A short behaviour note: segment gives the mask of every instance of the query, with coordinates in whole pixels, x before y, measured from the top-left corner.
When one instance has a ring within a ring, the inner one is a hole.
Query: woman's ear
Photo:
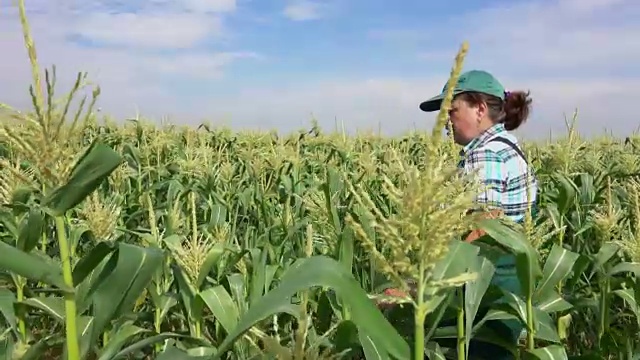
[[[476,107],[477,122],[481,122],[487,113],[488,108],[486,103],[483,101],[481,101]]]

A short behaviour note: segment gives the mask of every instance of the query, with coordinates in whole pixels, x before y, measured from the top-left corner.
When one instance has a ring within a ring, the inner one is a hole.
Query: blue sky
[[[332,130],[337,120],[349,131],[372,129],[394,134],[416,128],[430,129],[434,115],[418,111],[418,102],[437,93],[448,76],[456,51],[463,40],[471,42],[464,70],[483,68],[495,74],[509,90],[530,90],[534,101],[533,116],[519,133],[523,136],[535,138],[564,133],[564,115],[578,108],[578,128],[586,135],[601,134],[605,128],[623,136],[637,129],[640,123],[631,105],[640,89],[640,3],[636,0],[466,0],[462,2],[406,0],[396,2],[377,0],[59,0],[25,0],[42,66],[56,64],[61,87],[59,94],[74,80],[76,71],[89,71],[89,78],[102,86],[101,111],[121,119],[139,114],[156,122],[165,117],[174,123],[197,124],[206,121],[235,128],[291,131],[308,125],[313,115],[326,130]],[[3,48],[0,70],[0,101],[19,107],[28,105],[29,68],[15,5],[0,4],[0,42]]]

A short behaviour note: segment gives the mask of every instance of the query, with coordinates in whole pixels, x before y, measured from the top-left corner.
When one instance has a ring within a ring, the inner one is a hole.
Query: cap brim
[[[444,94],[440,94],[427,100],[423,102],[419,105],[420,109],[425,112],[430,112],[437,111],[440,109],[442,101],[444,97]]]
[[[439,111],[441,107],[441,103],[446,95],[446,93],[442,93],[425,101],[420,104],[420,110],[427,112]],[[461,93],[465,92],[465,90],[454,89],[453,95],[455,96]]]

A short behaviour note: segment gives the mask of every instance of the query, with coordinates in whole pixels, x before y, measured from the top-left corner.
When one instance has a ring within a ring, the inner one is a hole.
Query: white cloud
[[[586,0],[588,4],[576,2],[572,0],[563,0],[556,3],[530,3],[490,9],[477,14],[470,14],[454,20],[457,23],[468,24],[460,29],[459,39],[468,34],[474,59],[495,67],[508,61],[511,69],[532,67],[538,70],[575,70],[586,67],[610,67],[623,66],[630,61],[640,60],[640,43],[633,40],[640,36],[640,25],[632,15],[640,10],[640,6],[634,0]]]
[[[377,130],[379,126],[387,133],[408,130],[414,121],[423,122],[424,114],[418,111],[417,103],[425,93],[433,91],[430,87],[440,82],[432,79],[410,80],[398,78],[373,78],[361,80],[356,79],[330,80],[291,85],[277,85],[267,88],[244,89],[240,92],[212,100],[205,105],[208,113],[212,115],[212,120],[242,128],[278,129],[284,131],[289,131],[308,126],[312,117],[316,118],[322,127],[328,130],[333,130],[335,122],[344,122],[345,128],[351,132],[355,129],[364,129]]]
[[[234,12],[237,8],[237,0],[140,0],[136,1],[126,0],[89,0],[89,3],[93,5],[89,7],[105,10],[110,10],[115,5],[119,5],[128,4],[136,6],[139,10],[146,11],[164,11],[179,12],[186,11],[190,12],[225,13]]]
[[[224,16],[236,10],[236,0],[149,0],[139,3],[118,2],[117,0],[91,0],[81,5],[53,7],[46,6],[44,12],[52,17],[54,15],[65,22],[58,25],[65,27],[67,33],[85,39],[107,45],[128,46],[139,48],[176,49],[188,49],[204,41],[223,37],[226,31],[223,21]]]
[[[196,45],[205,38],[219,36],[222,31],[222,23],[220,18],[197,14],[182,13],[174,14],[146,14],[124,13],[116,14],[97,13],[83,16],[74,27],[73,32],[83,37],[109,45],[118,45],[154,48],[188,49]]]
[[[322,15],[321,11],[322,9],[321,4],[319,3],[308,0],[296,0],[291,3],[284,8],[283,13],[287,18],[296,21],[305,21],[319,19]]]
[[[134,13],[107,11],[108,6],[117,6],[114,1],[87,1],[79,8],[64,2],[55,4],[36,0],[28,2],[28,16],[41,68],[56,64],[58,81],[57,94],[61,95],[70,88],[78,71],[89,72],[89,79],[101,86],[102,92],[99,103],[106,113],[129,117],[137,105],[142,113],[154,117],[180,110],[179,100],[174,92],[163,83],[169,74],[175,77],[215,80],[223,75],[224,69],[235,61],[245,59],[259,59],[259,55],[250,51],[217,51],[195,46],[202,40],[209,40],[220,35],[222,13],[234,11],[235,1],[223,0],[215,1],[193,0],[179,1],[153,0],[145,2],[145,7]],[[30,106],[28,87],[31,80],[31,73],[16,7],[3,4],[0,13],[0,42],[5,50],[0,64],[0,101],[18,107]],[[80,35],[85,39],[118,46],[112,47],[87,47],[69,41],[69,37]],[[164,53],[158,53],[150,50],[172,50]]]
[[[385,28],[380,28],[378,29],[372,29],[367,32],[367,37],[373,40],[379,40],[397,44],[401,43],[410,44],[414,44],[418,42],[424,43],[428,43],[429,40],[437,39],[439,37],[433,37],[427,32],[422,31],[410,28],[395,28],[391,29]]]
[[[232,12],[236,10],[236,0],[186,0],[185,2],[188,8],[194,11],[209,12],[223,13],[224,12]]]
[[[159,73],[168,74],[176,74],[184,76],[188,76],[201,79],[206,78],[212,79],[219,78],[222,74],[222,69],[227,65],[238,59],[259,59],[263,57],[253,52],[223,52],[225,53],[205,54],[195,54],[179,55],[172,57],[164,57],[151,62],[150,66],[154,67]]]
[[[583,13],[592,13],[593,11],[617,5],[624,4],[626,0],[560,0],[559,4],[563,8],[569,11]]]

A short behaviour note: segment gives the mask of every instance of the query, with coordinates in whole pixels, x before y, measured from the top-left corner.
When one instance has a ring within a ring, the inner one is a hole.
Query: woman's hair
[[[504,101],[497,97],[477,92],[466,92],[456,96],[473,106],[476,106],[483,102],[487,104],[489,116],[494,122],[503,123],[507,130],[515,130],[525,122],[529,116],[532,99],[529,96],[529,92],[520,91],[506,92]]]

